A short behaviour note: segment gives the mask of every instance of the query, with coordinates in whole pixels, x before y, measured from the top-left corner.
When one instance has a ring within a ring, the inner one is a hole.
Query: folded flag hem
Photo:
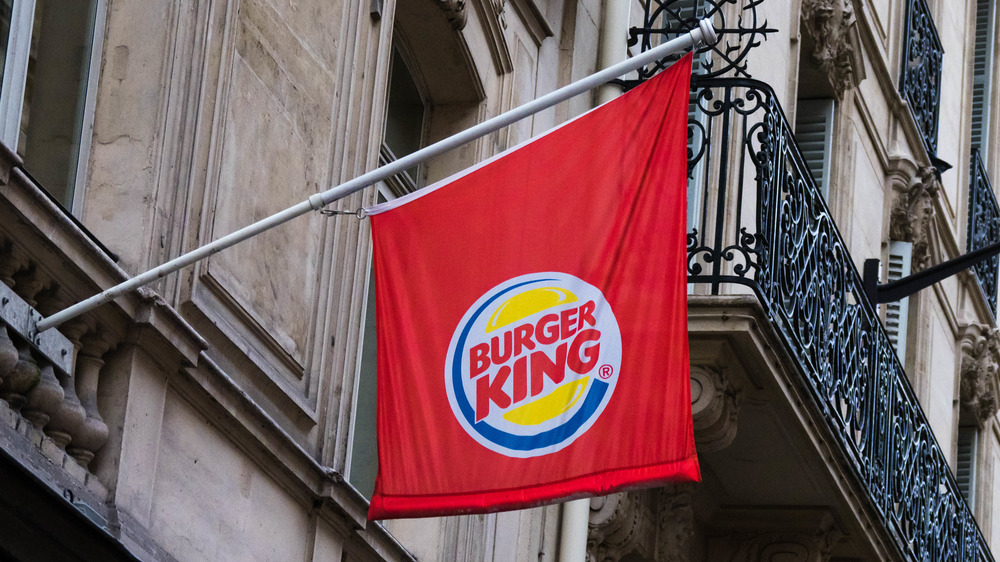
[[[638,468],[620,469],[577,477],[540,486],[534,485],[511,489],[465,493],[425,495],[380,495],[372,499],[368,516],[369,521],[391,518],[415,518],[496,512],[512,509],[525,509],[582,498],[609,494],[629,489],[650,488],[674,482],[700,482],[700,471],[696,454],[679,461]]]

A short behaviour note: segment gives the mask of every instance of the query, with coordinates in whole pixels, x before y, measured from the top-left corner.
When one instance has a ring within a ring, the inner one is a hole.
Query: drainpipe
[[[603,69],[625,60],[627,56],[627,42],[630,13],[630,2],[626,0],[605,0],[602,4],[602,27],[601,31],[597,65],[598,69]],[[598,104],[602,104],[622,94],[621,88],[614,84],[605,84],[598,88]]]
[[[630,3],[626,0],[605,0],[602,4],[602,24],[597,65],[598,69],[603,69],[625,60],[627,56],[627,38],[630,10]],[[590,506],[590,498],[565,502],[562,507],[562,516],[559,558],[559,562],[585,562]],[[597,103],[602,104],[620,96],[622,92],[619,86],[609,83],[599,87],[597,93]]]
[[[584,562],[586,558],[586,552],[590,506],[590,498],[584,498],[563,503],[559,554],[559,562]]]

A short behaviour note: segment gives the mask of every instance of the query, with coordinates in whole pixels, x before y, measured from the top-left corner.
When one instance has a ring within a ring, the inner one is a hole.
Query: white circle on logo
[[[610,306],[598,288],[572,275],[555,272],[542,272],[512,278],[487,291],[469,308],[456,328],[449,346],[445,368],[446,388],[453,413],[466,432],[481,445],[506,456],[524,458],[544,455],[563,449],[589,430],[608,404],[617,384],[621,360],[621,336],[617,321]]]

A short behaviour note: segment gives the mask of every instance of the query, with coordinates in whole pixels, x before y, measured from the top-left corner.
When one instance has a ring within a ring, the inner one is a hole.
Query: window
[[[0,141],[18,153],[24,161],[25,168],[47,192],[64,207],[71,210],[76,206],[86,166],[94,96],[94,85],[99,67],[100,49],[93,49],[103,41],[103,28],[94,24],[103,20],[104,0],[0,0],[0,40],[4,44],[2,83],[0,87]]]
[[[976,12],[975,44],[973,60],[972,124],[972,149],[978,149],[986,155],[988,148],[988,129],[990,118],[989,97],[991,89],[992,49],[995,40],[993,0],[978,0]]]
[[[389,92],[380,164],[388,163],[416,151],[421,147],[423,136],[423,129],[426,112],[425,103],[417,87],[415,80],[398,49],[394,49],[389,74]],[[421,184],[418,166],[406,170],[400,177],[394,178],[388,183],[389,190],[397,197],[416,190]]]
[[[350,450],[351,458],[348,473],[348,481],[368,499],[372,496],[378,465],[376,442],[376,379],[375,375],[376,355],[375,300],[373,269],[370,265],[366,293],[362,347],[358,371],[355,382],[355,401]]]
[[[355,384],[355,402],[348,481],[369,499],[373,493],[378,464],[376,443],[376,329],[374,271],[369,265],[359,368]],[[385,126],[380,154],[381,165],[416,151],[421,147],[426,106],[409,69],[398,50],[394,49],[389,73]],[[422,185],[418,166],[407,170],[378,186],[378,198],[380,202],[398,197],[415,190]]]
[[[900,362],[905,364],[909,301],[908,297],[901,300],[885,304],[886,315],[885,328],[891,343],[896,349]],[[889,246],[887,282],[896,281],[911,274],[912,243],[899,241],[890,241]]]
[[[795,137],[806,163],[820,191],[826,199],[829,195],[829,177],[834,115],[834,99],[810,99],[798,101],[795,124]]]

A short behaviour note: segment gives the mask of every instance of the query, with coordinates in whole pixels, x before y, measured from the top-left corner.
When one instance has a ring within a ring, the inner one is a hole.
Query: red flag
[[[691,420],[686,303],[686,131],[691,55],[624,95],[540,137],[442,183],[372,209],[376,290],[378,474],[369,519],[475,513],[530,507],[555,500],[604,494],[628,487],[700,479]]]

